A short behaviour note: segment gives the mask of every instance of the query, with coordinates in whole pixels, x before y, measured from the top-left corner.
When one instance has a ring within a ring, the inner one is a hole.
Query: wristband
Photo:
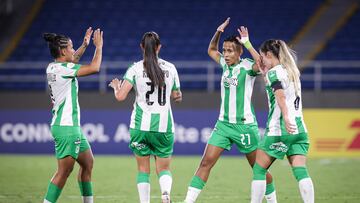
[[[252,45],[250,41],[249,40],[245,42],[244,45],[246,49],[248,49],[252,48]]]

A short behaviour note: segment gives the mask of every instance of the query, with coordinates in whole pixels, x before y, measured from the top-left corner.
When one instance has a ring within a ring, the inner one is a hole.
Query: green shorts
[[[258,127],[256,123],[250,124],[234,124],[223,122],[218,120],[214,128],[208,141],[208,145],[209,144],[222,148],[226,150],[230,150],[234,142],[235,143],[239,151],[243,153],[247,154],[256,150],[259,142],[259,138]]]
[[[134,153],[139,156],[145,156],[154,155],[162,158],[166,158],[171,156],[173,152],[174,137],[174,133],[166,133],[147,131],[143,131],[134,129],[130,129],[130,134],[131,138],[130,140],[129,147],[133,152]]]
[[[80,127],[68,126],[51,126],[51,132],[54,139],[55,145],[56,158],[59,159],[65,158],[67,156],[71,156],[75,159],[77,159],[79,154],[80,153],[85,151],[90,148],[89,142],[88,142],[87,138],[83,134]]]
[[[266,153],[272,157],[279,159],[283,159],[286,154],[286,156],[299,155],[304,155],[306,156],[308,152],[309,146],[308,134],[306,133],[301,133],[299,134],[290,135],[274,136],[265,136],[263,140],[261,142],[259,148],[266,152]]]

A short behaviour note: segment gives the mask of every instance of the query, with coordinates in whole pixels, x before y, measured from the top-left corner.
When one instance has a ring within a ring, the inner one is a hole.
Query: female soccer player
[[[250,59],[240,59],[243,52],[240,42],[248,49],[254,59],[259,59],[260,57],[256,50],[252,46],[249,40],[247,28],[242,27],[238,30],[241,37],[230,37],[225,39],[223,45],[223,55],[218,50],[219,39],[221,34],[229,23],[230,17],[225,22],[218,27],[209,45],[208,52],[209,56],[216,62],[220,64],[223,70],[221,82],[221,106],[219,118],[209,139],[199,166],[190,183],[185,200],[186,203],[194,203],[208,179],[211,170],[224,150],[231,150],[232,144],[236,144],[239,151],[245,154],[251,167],[254,165],[258,143],[258,127],[251,103],[251,99],[255,78],[259,69],[257,65]],[[276,202],[276,197],[275,190],[270,173],[267,173],[267,189],[266,193],[268,202]]]
[[[52,114],[51,131],[55,144],[56,157],[58,161],[58,168],[50,182],[48,188],[44,201],[44,203],[52,203],[56,202],[76,161],[80,166],[78,177],[79,185],[84,203],[93,203],[93,193],[92,189],[91,176],[93,164],[93,155],[89,144],[85,136],[82,134],[80,126],[80,109],[78,99],[78,83],[76,77],[85,76],[99,72],[102,58],[103,36],[103,32],[98,29],[94,31],[93,42],[96,48],[92,62],[88,65],[79,65],[77,63],[88,45],[93,31],[91,27],[86,32],[83,43],[79,49],[75,52],[71,39],[67,36],[50,33],[45,33],[43,37],[47,41],[51,54],[55,61],[49,64],[46,71],[50,94],[53,105]]]
[[[295,62],[295,56],[293,51],[289,49],[285,42],[281,40],[267,40],[260,46],[261,63],[260,67],[266,75],[266,89],[268,97],[269,111],[267,126],[264,139],[261,143],[256,158],[256,162],[253,168],[253,177],[251,193],[251,203],[261,203],[265,192],[265,175],[267,170],[276,159],[282,159],[286,155],[292,168],[293,173],[299,184],[300,191],[302,198],[305,203],[314,203],[314,191],[313,184],[306,167],[306,156],[308,151],[309,145],[307,130],[303,119],[302,110],[300,75],[298,68]]]
[[[133,87],[136,93],[136,97],[130,123],[130,134],[131,138],[129,146],[135,155],[138,167],[137,184],[140,201],[142,203],[150,203],[150,185],[149,181],[150,167],[150,155],[155,155],[156,172],[159,178],[159,182],[162,195],[162,203],[169,203],[172,183],[172,178],[169,167],[173,150],[174,136],[174,123],[171,109],[170,98],[177,102],[181,102],[182,98],[177,70],[174,65],[158,57],[161,48],[160,39],[157,33],[153,32],[148,32],[143,35],[142,40],[140,45],[143,52],[143,60],[135,63],[128,68],[123,81],[119,81],[116,77],[109,85],[114,89],[115,98],[119,101],[123,101],[127,96],[130,91]]]

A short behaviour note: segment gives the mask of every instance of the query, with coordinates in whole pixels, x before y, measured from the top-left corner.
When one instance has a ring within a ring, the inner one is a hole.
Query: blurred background
[[[79,78],[80,86],[79,95],[82,128],[91,143],[96,159],[95,179],[100,187],[94,188],[99,202],[137,202],[137,196],[135,182],[135,163],[128,155],[132,152],[128,149],[129,135],[128,128],[134,95],[130,95],[124,103],[117,102],[107,84],[115,77],[121,78],[130,64],[143,58],[139,45],[143,32],[154,31],[160,35],[162,46],[160,57],[175,64],[179,73],[184,102],[172,105],[176,125],[174,155],[192,155],[174,158],[174,195],[176,200],[182,200],[189,180],[195,170],[208,138],[219,114],[221,68],[207,56],[208,45],[216,29],[227,17],[231,17],[230,24],[222,35],[220,42],[220,50],[225,36],[237,34],[236,28],[243,25],[248,27],[253,46],[257,49],[263,41],[270,38],[283,39],[297,52],[301,75],[304,115],[311,142],[309,167],[314,178],[318,202],[360,202],[358,187],[360,164],[360,21],[359,0],[304,0],[300,1],[282,0],[138,0],[129,1],[109,0],[0,0],[0,114],[0,202],[40,202],[52,173],[56,168],[53,140],[49,128],[52,107],[48,91],[45,71],[48,64],[53,61],[46,42],[42,39],[42,33],[49,32],[68,35],[72,40],[75,48],[80,47],[87,27],[100,28],[104,31],[103,61],[99,75]],[[213,171],[212,180],[199,202],[221,202],[248,201],[251,172],[244,159],[238,159],[239,154],[234,147],[217,167],[219,171]],[[287,181],[291,178],[290,170],[281,163],[272,172],[278,183],[280,202],[300,202],[296,183]],[[252,98],[262,136],[268,115],[267,99],[261,77],[256,80]],[[63,202],[79,202],[77,188],[71,180],[63,198]],[[94,51],[92,42],[79,63],[86,64],[91,61]],[[237,188],[238,196],[226,188]],[[116,171],[123,175],[113,176],[111,171]],[[245,50],[243,57],[251,57]],[[239,175],[237,170],[247,168]],[[237,182],[243,182],[242,187],[237,186]],[[117,194],[122,191],[123,196]]]

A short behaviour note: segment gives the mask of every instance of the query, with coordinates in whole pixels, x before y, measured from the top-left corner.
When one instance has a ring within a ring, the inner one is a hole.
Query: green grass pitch
[[[56,168],[56,159],[52,156],[0,155],[0,203],[36,203],[41,202],[47,187],[48,182]],[[309,171],[314,183],[317,203],[337,203],[341,202],[352,203],[360,203],[360,159],[338,159],[309,159],[308,164]],[[136,186],[136,164],[133,156],[96,156],[93,175],[95,202],[106,203],[138,203],[138,196]],[[250,202],[251,171],[245,158],[240,157],[221,157],[213,169],[208,182],[198,199],[198,203],[218,203],[241,202]],[[172,195],[173,203],[183,200],[190,180],[200,160],[201,156],[193,156],[189,157],[175,156],[172,163],[173,184]],[[271,169],[275,182],[279,203],[286,202],[298,203],[302,202],[298,190],[297,183],[292,175],[287,162],[278,160],[273,165]],[[78,166],[76,166],[63,191],[58,202],[63,203],[81,202],[76,177]],[[160,192],[157,178],[152,167],[151,182],[151,202],[160,202]]]

